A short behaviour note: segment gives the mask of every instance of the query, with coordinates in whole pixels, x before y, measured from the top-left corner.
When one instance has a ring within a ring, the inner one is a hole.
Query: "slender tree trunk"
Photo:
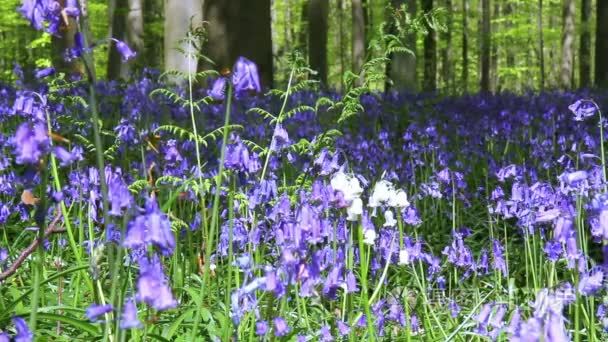
[[[513,43],[511,37],[506,37],[506,44],[508,48],[505,49],[506,53],[506,64],[508,68],[513,68],[515,64],[515,54],[512,48]],[[513,13],[513,5],[510,0],[506,0],[504,5],[504,9],[503,11],[506,18],[508,18],[506,25],[507,29],[511,29],[513,26],[513,21],[512,17]]]
[[[111,16],[111,30],[113,38],[124,41],[132,50],[136,52],[136,59],[140,59],[143,52],[143,38],[144,34],[143,27],[143,13],[142,0],[128,0],[127,2],[123,1],[119,1]],[[129,75],[133,66],[136,61],[132,60],[127,63],[122,63],[120,54],[117,50],[114,41],[110,46],[108,61],[107,77],[110,79],[127,78]]]
[[[587,88],[591,86],[591,17],[592,11],[591,4],[591,0],[581,0],[581,31],[579,53],[579,67],[580,87],[584,87]]]
[[[545,86],[545,73],[544,50],[544,44],[543,21],[543,14],[542,16],[543,8],[543,0],[539,0],[538,7],[538,20],[539,42],[539,57],[540,79],[540,90],[543,91]]]
[[[608,10],[608,0],[597,0],[597,12],[596,39],[595,70],[595,85],[600,88],[604,89],[608,89]]]
[[[163,65],[163,38],[164,32],[163,25],[159,25],[163,20],[163,0],[145,0],[144,3],[143,13],[144,17],[144,41],[145,41],[142,64],[154,68],[162,69]]]
[[[365,18],[362,4],[362,0],[352,0],[351,8],[352,12],[352,66],[353,72],[358,73],[360,72],[364,63],[365,55]]]
[[[175,70],[186,74],[191,73],[196,73],[198,59],[196,56],[197,51],[194,42],[187,40],[189,33],[201,27],[202,23],[202,0],[165,0],[164,8],[165,10],[164,33],[164,67],[165,71]]]
[[[481,77],[480,88],[481,92],[490,92],[490,50],[491,52],[490,41],[491,31],[490,24],[490,0],[481,0],[482,12],[482,25],[481,56],[480,54],[481,62]]]
[[[560,77],[561,86],[567,89],[572,88],[573,84],[572,75],[573,70],[574,34],[574,25],[575,5],[574,0],[563,0],[563,7],[562,46]]]
[[[337,6],[339,26],[338,31],[337,37],[339,49],[340,77],[340,90],[344,90],[343,77],[346,70],[345,53],[344,38],[345,34],[344,25],[344,4],[343,0],[337,0]]]
[[[410,33],[405,37],[404,42],[407,48],[411,50],[414,54],[404,53],[395,53],[391,54],[389,63],[387,63],[387,75],[390,82],[387,82],[386,89],[394,88],[397,90],[404,90],[412,92],[416,92],[418,89],[418,85],[416,65],[416,33]],[[406,11],[413,17],[416,13],[416,1],[412,1],[406,6]],[[391,0],[391,7],[392,11],[398,10],[403,2],[399,0]],[[389,29],[391,34],[397,34],[395,25],[391,25]]]
[[[498,71],[499,55],[498,46],[498,42],[491,44],[491,61],[490,66],[491,84],[491,88],[492,92],[496,92],[499,88]],[[500,17],[500,1],[495,0],[494,5],[494,11],[492,17],[496,18]],[[495,24],[494,32],[499,32],[500,28]]]
[[[260,73],[262,85],[266,87],[273,87],[273,64],[271,18],[271,11],[270,0],[205,0],[204,9],[208,41],[205,49],[207,56],[217,63],[217,67],[231,67],[238,56],[243,56],[255,62]]]
[[[452,91],[451,77],[452,71],[452,37],[451,33],[453,29],[453,17],[452,0],[445,0],[445,6],[448,12],[447,17],[447,30],[443,32],[442,37],[445,42],[445,46],[442,50],[442,75],[444,86],[448,91]]]
[[[436,91],[436,71],[437,73],[436,56],[436,33],[427,22],[425,24],[428,32],[424,39],[424,72],[423,89],[426,91]],[[433,8],[433,0],[421,0],[422,11],[425,13],[431,12]]]
[[[80,60],[76,59],[68,62],[64,57],[67,49],[74,47],[74,36],[78,29],[76,20],[70,17],[68,19],[68,23],[62,22],[60,28],[60,36],[51,36],[51,54],[52,52],[51,60],[53,65],[57,71],[68,74],[77,74],[81,75],[85,72],[83,66]],[[65,0],[60,0],[59,4],[62,8],[65,7]]]
[[[309,1],[302,1],[300,25],[300,30],[298,33],[297,42],[297,46],[300,51],[305,59],[308,60],[309,53],[308,44],[308,28],[309,24],[308,19],[308,13]]]
[[[313,25],[309,25],[309,34],[308,38],[310,50],[309,64],[312,69],[317,71],[318,73],[317,77],[323,86],[327,85],[328,68],[327,63],[327,49],[328,27],[328,16],[329,4],[328,0],[311,0],[308,9],[308,21],[315,24]]]
[[[468,71],[469,66],[468,61],[468,30],[469,0],[462,0],[462,27],[463,25],[462,34],[462,79],[463,91],[466,93],[468,90]]]

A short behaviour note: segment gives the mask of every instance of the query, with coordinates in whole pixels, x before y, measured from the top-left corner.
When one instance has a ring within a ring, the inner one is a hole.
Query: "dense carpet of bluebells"
[[[153,71],[130,83],[98,82],[94,87],[98,99],[105,174],[99,177],[88,105],[90,90],[80,82],[21,80],[0,90],[0,228],[0,270],[4,271],[0,291],[0,339],[31,340],[33,333],[41,337],[94,337],[171,340],[218,339],[351,340],[357,338],[396,340],[501,340],[532,341],[601,340],[608,320],[604,299],[603,241],[608,240],[608,201],[601,149],[600,114],[590,94],[562,94],[439,97],[395,94],[361,96],[362,112],[337,125],[334,111],[317,99],[338,96],[308,91],[291,91],[285,102],[280,96],[240,93],[205,91],[194,92],[193,101],[179,101]],[[36,236],[43,245],[10,275],[3,277]],[[101,177],[106,178],[108,210],[104,215]],[[25,324],[34,309],[36,325],[34,332]],[[192,104],[198,133],[194,134],[188,105]]]
[[[239,57],[231,71],[207,80],[208,72],[181,79],[179,74],[160,75],[149,70],[130,82],[96,82],[90,67],[83,78],[56,76],[53,69],[30,71],[15,68],[16,83],[0,87],[0,342],[75,339],[187,341],[335,341],[339,340],[434,341],[604,341],[608,324],[608,299],[604,282],[608,257],[608,191],[601,110],[606,94],[578,92],[517,95],[438,97],[433,95],[373,94],[354,87],[344,94],[318,92],[295,63],[286,89],[261,94],[256,65]],[[69,1],[61,14],[55,1],[25,1],[20,10],[35,28],[55,33],[62,16],[79,17],[78,1]],[[65,56],[77,60],[93,49],[77,32],[76,45]],[[126,43],[114,41],[124,61],[134,57]]]

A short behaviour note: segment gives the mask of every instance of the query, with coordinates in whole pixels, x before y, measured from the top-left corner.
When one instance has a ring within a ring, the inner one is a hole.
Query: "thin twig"
[[[0,273],[0,282],[2,282],[9,277],[12,276],[31,254],[34,253],[41,241],[41,240],[37,238],[32,241],[28,247],[24,249],[14,262],[13,264],[9,266],[6,270]],[[45,238],[53,234],[66,232],[66,228],[58,228],[57,225],[62,216],[59,212],[44,232],[44,238]]]

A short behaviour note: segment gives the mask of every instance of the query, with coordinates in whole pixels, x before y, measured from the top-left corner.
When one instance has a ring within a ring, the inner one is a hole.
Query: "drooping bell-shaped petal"
[[[120,55],[121,56],[121,60],[123,63],[135,58],[136,56],[136,52],[131,49],[125,42],[119,40],[115,40],[116,48]]]
[[[14,337],[14,342],[29,342],[33,341],[34,337],[33,332],[29,328],[25,320],[20,317],[16,316],[12,318],[12,321],[15,326],[16,334]]]
[[[278,317],[273,320],[274,331],[274,335],[278,337],[280,337],[285,336],[288,332],[289,334],[290,329],[286,321],[286,320],[281,317]]]
[[[209,96],[215,100],[222,100],[225,98],[226,86],[227,79],[224,77],[218,77],[218,78],[214,80],[211,87],[207,92],[208,96]]]
[[[137,292],[136,299],[141,302],[144,302],[155,309],[161,311],[176,307],[178,302],[174,299],[157,256],[154,256],[150,261],[145,257],[139,259],[140,273],[137,282]]]
[[[137,309],[134,298],[129,298],[124,304],[123,311],[121,316],[120,327],[122,329],[141,328],[143,325],[138,318]]]
[[[48,150],[50,146],[50,142],[47,133],[47,129],[43,123],[37,123],[32,126],[28,123],[23,123],[18,127],[14,137],[11,139],[11,143],[14,148],[14,152],[16,156],[15,161],[19,164],[35,164],[39,162],[42,157]]]
[[[110,304],[103,305],[91,304],[86,310],[85,314],[88,319],[93,322],[96,322],[100,316],[101,316],[112,311],[113,309],[112,305]]]
[[[44,68],[40,69],[35,72],[35,76],[37,79],[41,79],[52,75],[55,74],[55,68],[51,67],[47,67],[49,68]]]
[[[258,69],[254,62],[246,58],[241,56],[236,61],[232,71],[232,83],[234,87],[234,91],[237,96],[251,92],[260,92],[261,88]]]

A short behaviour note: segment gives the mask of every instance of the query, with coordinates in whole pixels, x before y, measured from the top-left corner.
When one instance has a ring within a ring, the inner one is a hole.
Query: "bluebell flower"
[[[273,320],[274,331],[274,335],[278,337],[281,337],[286,335],[290,330],[290,329],[286,321],[282,317],[278,317]]]
[[[46,68],[39,69],[35,72],[35,76],[37,79],[41,79],[52,75],[55,74],[55,68],[51,67]]]
[[[237,96],[251,92],[260,92],[261,88],[258,70],[256,64],[247,58],[241,56],[236,61],[232,71],[232,83],[234,87],[235,93]]]
[[[167,216],[161,212],[155,199],[152,197],[147,199],[145,213],[137,217],[129,223],[129,227],[123,245],[129,248],[139,248],[148,245],[156,245],[165,254],[171,254],[175,247],[175,238],[171,229],[171,224]]]
[[[153,308],[160,311],[175,308],[178,303],[173,297],[171,290],[166,279],[159,260],[157,256],[155,256],[150,260],[145,257],[139,258],[139,264],[140,268],[139,277],[137,281],[137,292],[136,299],[141,302],[144,302]]]
[[[134,52],[125,42],[115,39],[111,39],[115,42],[115,46],[121,57],[121,60],[123,63],[135,58],[136,56],[136,52]]]
[[[12,320],[16,330],[16,334],[14,337],[14,342],[30,342],[34,340],[34,335],[23,318],[16,316],[12,318]]]
[[[43,123],[37,123],[33,125],[27,123],[23,123],[18,127],[14,137],[10,140],[13,147],[16,157],[15,161],[19,164],[35,164],[39,162],[42,157],[48,150],[50,146],[50,142],[48,137],[47,128]]]
[[[268,323],[265,321],[260,321],[256,322],[256,328],[255,332],[257,336],[263,336],[267,334],[268,330]]]
[[[130,298],[130,299],[126,300],[124,304],[123,311],[121,316],[120,327],[122,329],[141,328],[143,325],[139,319],[138,320],[137,309],[134,299]]]
[[[586,100],[578,100],[571,105],[567,108],[575,115],[574,120],[577,121],[582,121],[586,118],[592,116],[597,112],[597,108],[593,102]]]
[[[0,331],[0,342],[10,342],[10,337],[7,333]]]
[[[86,310],[85,314],[90,321],[94,322],[98,321],[99,316],[101,316],[112,311],[113,309],[112,305],[110,304],[103,305],[91,304]]]
[[[78,18],[80,16],[80,12],[78,4],[78,0],[66,0],[65,6],[63,10],[66,14],[66,15],[74,18]]]
[[[23,0],[19,12],[30,22],[31,26],[37,30],[44,30],[53,35],[58,33],[61,22],[61,6],[56,0]]]

